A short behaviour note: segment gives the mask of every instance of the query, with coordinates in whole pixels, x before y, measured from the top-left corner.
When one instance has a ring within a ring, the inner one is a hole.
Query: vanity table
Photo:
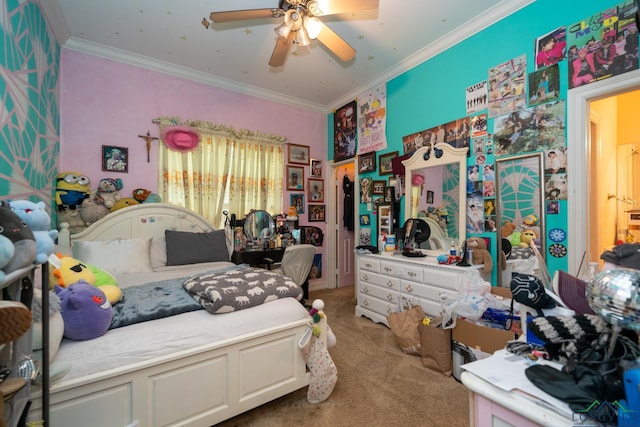
[[[421,305],[426,315],[434,317],[441,316],[446,305],[457,300],[458,291],[465,273],[471,268],[477,268],[481,266],[462,267],[455,265],[446,265],[438,264],[436,258],[430,256],[419,258],[404,257],[399,253],[384,253],[380,254],[357,254],[357,305],[355,311],[356,315],[366,317],[376,322],[388,325],[386,318],[389,314],[399,310],[400,302],[404,300],[414,305]]]
[[[234,251],[232,255],[231,261],[236,264],[240,264],[244,263],[253,266],[259,266],[266,265],[265,258],[268,258],[274,262],[281,262],[285,249],[286,248],[270,248],[268,249],[248,250]]]

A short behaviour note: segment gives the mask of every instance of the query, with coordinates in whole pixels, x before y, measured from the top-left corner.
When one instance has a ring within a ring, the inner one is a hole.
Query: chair
[[[268,270],[273,270],[291,278],[297,284],[303,289],[303,301],[309,298],[308,291],[308,277],[313,264],[314,257],[316,252],[316,247],[309,244],[302,244],[300,245],[294,245],[286,247],[281,261],[277,263],[270,259],[265,258]]]

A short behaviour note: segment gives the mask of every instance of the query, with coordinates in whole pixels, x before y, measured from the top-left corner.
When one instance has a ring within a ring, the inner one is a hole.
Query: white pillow
[[[150,249],[150,260],[152,268],[155,270],[162,267],[165,267],[167,263],[167,258],[166,241],[164,236],[162,237],[154,237],[151,242]]]
[[[147,272],[152,272],[150,257],[150,247],[151,237],[124,240],[122,239],[107,241],[73,241],[73,254],[75,258],[100,268],[114,275],[126,273]]]

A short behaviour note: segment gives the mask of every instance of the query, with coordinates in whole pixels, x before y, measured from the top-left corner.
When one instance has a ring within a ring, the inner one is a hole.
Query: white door
[[[335,223],[335,250],[332,251],[335,257],[336,275],[336,286],[340,287],[354,285],[354,260],[355,234],[356,222],[359,218],[356,210],[357,206],[355,193],[356,189],[356,184],[354,181],[354,163],[343,164],[335,168],[334,180],[336,187],[334,194],[336,195],[335,206],[336,206]],[[349,181],[351,188],[351,195],[345,196],[345,188],[349,188]],[[350,219],[351,223],[349,227],[345,222],[345,212]]]

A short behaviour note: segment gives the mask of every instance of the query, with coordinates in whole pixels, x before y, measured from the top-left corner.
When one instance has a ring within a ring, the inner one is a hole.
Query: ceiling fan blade
[[[316,16],[320,16],[337,14],[362,10],[377,9],[379,6],[379,0],[317,0],[317,5],[318,11],[312,10],[311,13]]]
[[[356,52],[354,48],[327,26],[323,22],[322,25],[321,30],[317,37],[317,39],[343,61],[349,61],[354,57]]]
[[[275,67],[279,67],[283,65],[289,50],[293,42],[294,32],[290,32],[287,37],[278,37],[277,41],[271,56],[269,63],[270,66]]]
[[[269,9],[258,9],[242,10],[218,12],[212,12],[210,15],[210,19],[215,23],[229,22],[243,20],[247,20],[263,18],[270,18],[277,17],[279,9],[267,8]]]

